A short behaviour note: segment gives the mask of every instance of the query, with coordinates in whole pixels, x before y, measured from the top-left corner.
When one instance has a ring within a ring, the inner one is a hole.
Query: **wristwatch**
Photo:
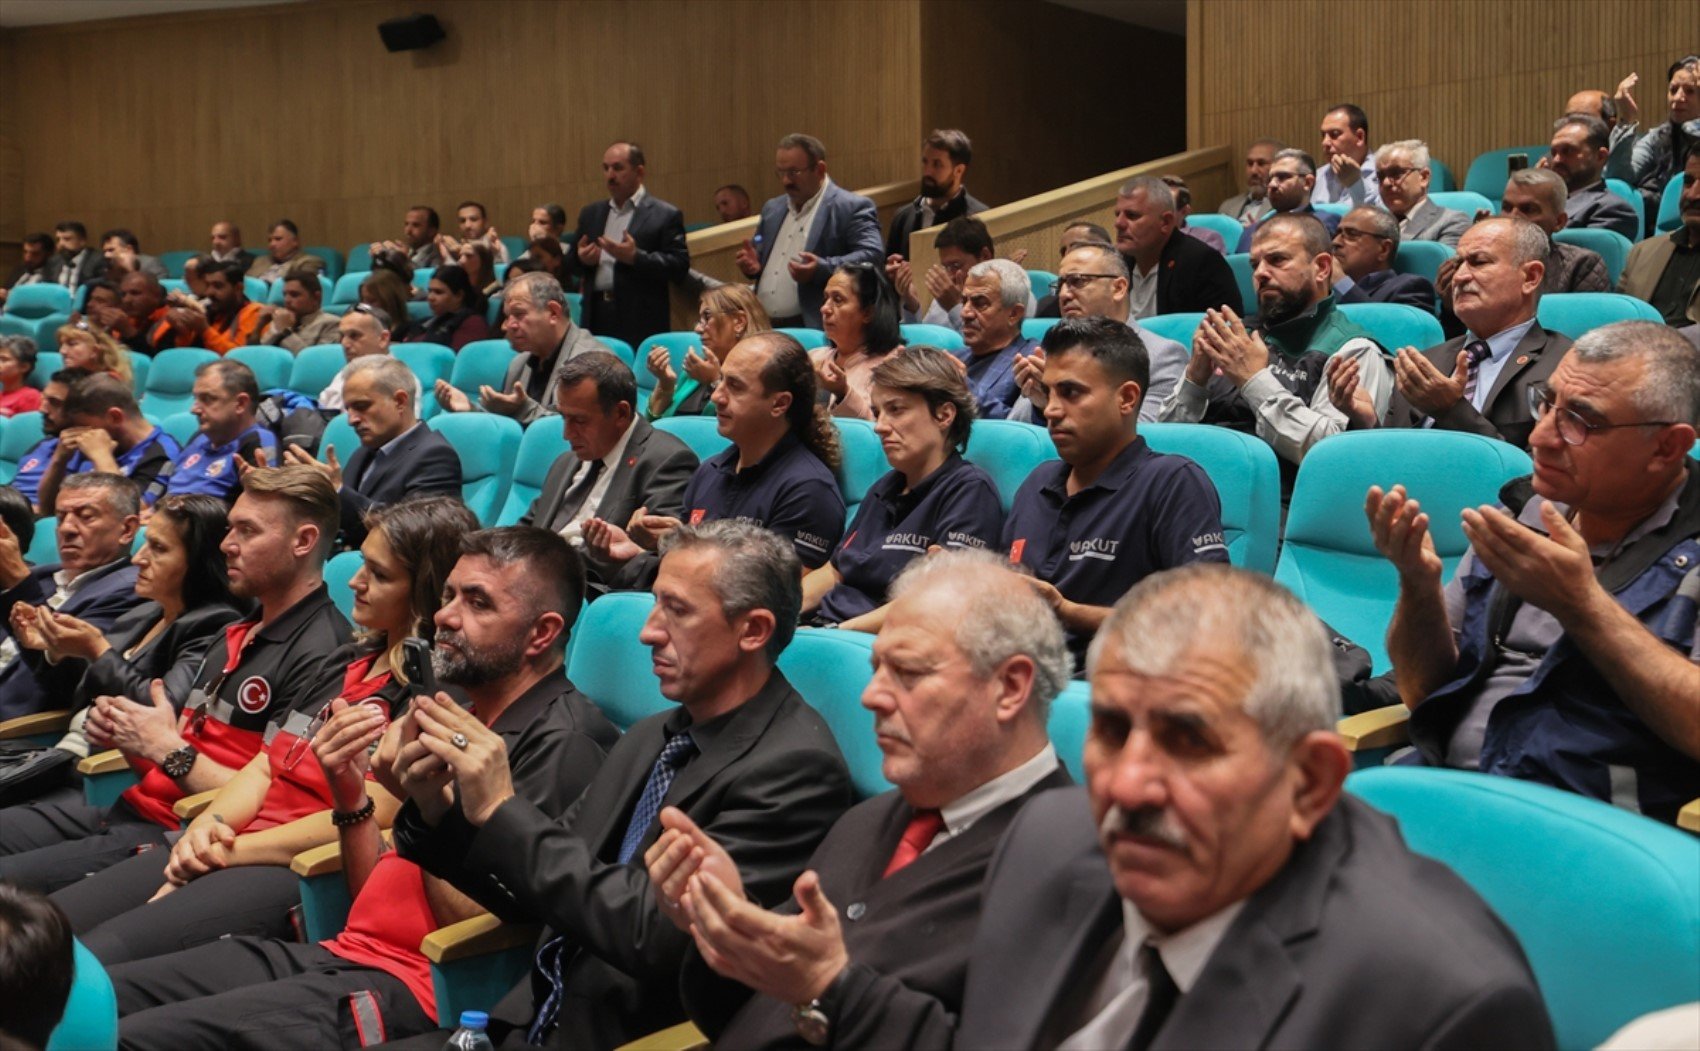
[[[791,1019],[797,1034],[811,1046],[820,1047],[829,1043],[832,1021],[825,1009],[824,1004],[832,999],[838,987],[842,984],[849,969],[847,966],[836,975],[821,995],[805,1004],[793,1005]]]
[[[186,776],[192,768],[199,752],[191,743],[186,745],[167,754],[159,765],[166,775],[174,780],[178,780]]]

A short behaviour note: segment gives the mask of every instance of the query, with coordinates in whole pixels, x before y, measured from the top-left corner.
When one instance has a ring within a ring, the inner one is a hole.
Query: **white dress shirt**
[[[596,516],[616,468],[623,457],[638,418],[634,415],[633,421],[611,449],[601,460],[603,467],[595,483],[569,523],[559,531],[560,535],[575,547],[583,547],[583,524],[587,519]],[[591,468],[592,462],[582,462],[568,481],[563,493],[570,492],[573,486],[580,481]],[[614,523],[623,527],[626,523]],[[537,523],[545,526],[549,523]]]
[[[1319,164],[1311,197],[1312,204],[1343,203],[1356,207],[1364,205],[1380,205],[1379,186],[1377,179],[1374,154],[1370,151],[1363,160],[1359,180],[1349,187],[1342,184],[1325,158],[1319,158]]]
[[[1146,274],[1141,274],[1137,265],[1130,267],[1129,290],[1130,318],[1137,320],[1148,318],[1156,314],[1158,282],[1161,269],[1161,260]]]
[[[67,570],[61,569],[52,574],[56,590],[44,599],[44,603],[48,608],[56,611],[72,598],[81,587],[86,584],[92,570],[74,576]],[[6,667],[19,657],[19,647],[14,638],[9,634],[6,639],[0,643],[0,670]]]
[[[610,199],[610,210],[602,236],[612,242],[619,242],[625,238],[637,206],[648,195],[646,190],[641,184],[623,207]],[[593,286],[597,291],[611,291],[614,286],[614,272],[616,261],[608,251],[603,250],[600,257]]]
[[[1475,387],[1470,400],[1473,407],[1479,412],[1483,411],[1494,384],[1513,351],[1537,320],[1532,318],[1527,321],[1503,330],[1485,339],[1490,355],[1475,366],[1477,374]],[[1466,331],[1464,338],[1464,347],[1482,338]],[[1432,417],[1423,421],[1423,428],[1433,428],[1434,422]],[[1443,369],[1450,377],[1451,368]]]
[[[767,263],[758,281],[757,293],[770,318],[792,318],[802,313],[796,281],[789,274],[788,264],[804,253],[817,210],[832,180],[827,176],[818,192],[799,208],[788,201],[787,213],[778,230],[769,252]]]
[[[943,825],[923,853],[928,852],[950,839],[966,833],[978,820],[1007,803],[1020,797],[1058,768],[1059,762],[1054,746],[1048,742],[1042,749],[1026,762],[979,786],[940,809]]]

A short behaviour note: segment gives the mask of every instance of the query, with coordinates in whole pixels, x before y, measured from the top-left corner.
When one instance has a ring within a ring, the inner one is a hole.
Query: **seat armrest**
[[[103,751],[80,761],[77,766],[77,771],[86,777],[122,772],[131,769],[122,752],[117,750]]]
[[[1694,799],[1680,809],[1677,822],[1678,826],[1692,832],[1700,833],[1700,799]]]
[[[34,713],[0,721],[0,740],[11,740],[49,734],[62,734],[68,731],[73,712],[66,710],[53,710]]]
[[[443,963],[534,944],[539,937],[540,929],[537,925],[504,923],[494,915],[486,913],[436,930],[424,938],[419,949],[431,963]]]
[[[217,795],[219,790],[215,789],[184,797],[174,804],[173,811],[180,822],[186,823],[191,821],[202,813],[211,803]]]
[[[290,865],[291,871],[299,877],[312,877],[336,873],[342,871],[341,843],[337,840],[302,852],[294,856]],[[386,845],[392,844],[392,832],[386,828],[380,834]]]
[[[704,1051],[711,1047],[711,1043],[695,1024],[689,1021],[652,1033],[619,1047],[615,1051]]]
[[[1337,730],[1348,750],[1354,752],[1399,746],[1409,743],[1409,727],[1410,709],[1402,705],[1393,705],[1343,718],[1337,724]]]

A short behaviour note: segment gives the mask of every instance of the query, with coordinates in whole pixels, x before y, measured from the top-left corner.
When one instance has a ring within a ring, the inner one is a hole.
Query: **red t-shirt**
[[[39,411],[41,404],[41,391],[28,386],[23,386],[12,392],[0,391],[0,417],[8,418],[21,413]]]
[[[341,958],[386,972],[404,983],[426,1013],[436,1020],[437,1010],[429,963],[419,950],[422,940],[439,926],[426,897],[423,869],[392,851],[380,857],[359,894],[355,897],[343,932],[336,938],[319,944]]]
[[[292,712],[281,725],[273,724],[267,731],[265,746],[271,768],[271,781],[257,815],[239,831],[246,833],[262,831],[333,807],[334,803],[324,771],[312,752],[311,739],[330,714],[328,703],[312,716],[303,711]],[[388,673],[366,681],[366,676],[376,658],[374,654],[357,660],[348,666],[339,698],[351,703],[362,702],[378,708],[387,718],[390,712],[389,700],[376,695],[394,678]]]

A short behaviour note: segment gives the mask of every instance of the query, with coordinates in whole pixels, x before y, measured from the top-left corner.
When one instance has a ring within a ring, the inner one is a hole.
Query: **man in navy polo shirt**
[[[68,368],[54,372],[43,389],[41,407],[41,425],[44,437],[20,456],[18,469],[10,484],[30,501],[38,516],[53,513],[51,503],[43,507],[39,494],[40,483],[58,446],[60,433],[64,426],[64,409],[70,386],[93,374],[81,368]]]
[[[1141,338],[1123,323],[1104,318],[1063,319],[1044,338],[1045,421],[1062,461],[1036,467],[1016,494],[1003,536],[1011,560],[1028,566],[1067,630],[1078,667],[1093,636],[1113,605],[1132,586],[1151,573],[1198,561],[1228,561],[1217,493],[1201,467],[1184,457],[1154,453],[1135,430],[1149,368]]]
[[[161,473],[153,488],[158,490],[150,499],[165,494],[206,494],[233,503],[240,486],[237,458],[256,465],[255,452],[263,449],[269,464],[279,463],[278,444],[275,435],[257,424],[255,413],[261,397],[255,375],[246,365],[228,358],[202,364],[196,371],[191,412],[199,419],[200,431],[184,448],[170,471]]]
[[[966,364],[970,390],[975,398],[980,419],[1004,419],[1019,396],[1014,370],[1016,355],[1032,355],[1036,342],[1020,335],[1030,295],[1030,284],[1025,270],[1009,260],[992,259],[977,264],[969,271],[963,291],[960,329],[968,351],[960,355]]]
[[[64,430],[41,479],[37,498],[44,507],[52,504],[64,478],[93,470],[126,476],[146,493],[161,472],[169,467],[182,451],[177,441],[143,415],[129,384],[109,374],[96,374],[79,381],[69,389],[63,407]]]

